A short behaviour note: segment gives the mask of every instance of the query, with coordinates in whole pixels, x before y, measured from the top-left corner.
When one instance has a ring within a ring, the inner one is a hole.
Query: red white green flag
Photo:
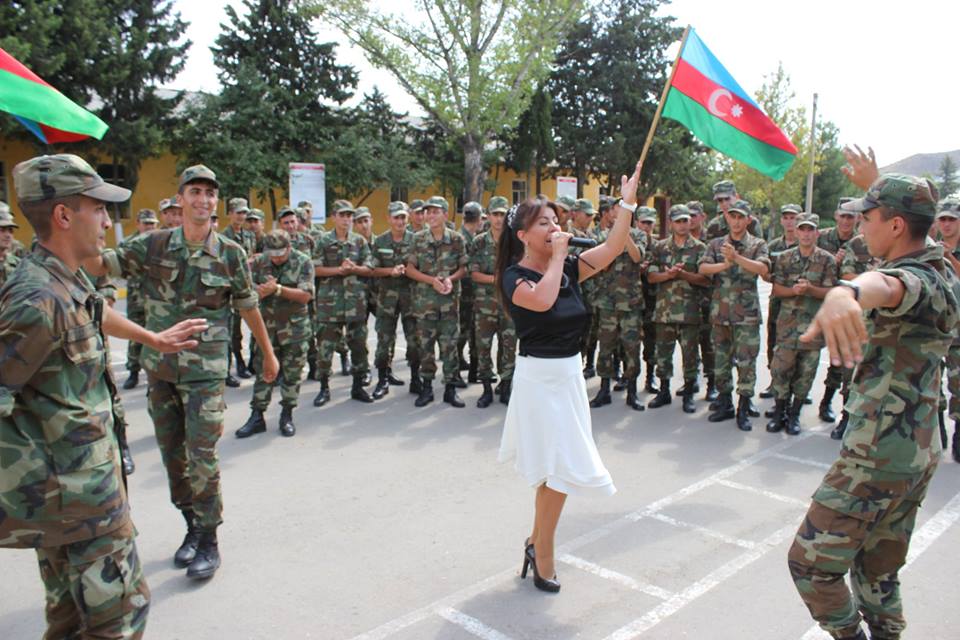
[[[663,109],[662,115],[680,122],[693,132],[704,144],[777,180],[781,180],[796,159],[797,149],[792,142],[749,96],[709,50],[691,27],[677,62]]]
[[[11,114],[42,141],[47,144],[79,141],[91,137],[101,139],[109,126],[95,115],[76,104],[43,80],[6,52],[0,47],[0,110]]]

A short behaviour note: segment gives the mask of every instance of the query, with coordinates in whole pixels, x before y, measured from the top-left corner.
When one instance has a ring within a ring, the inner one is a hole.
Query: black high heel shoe
[[[561,586],[556,577],[549,579],[541,577],[538,571],[535,556],[534,548],[532,544],[528,544],[525,549],[524,558],[521,574],[521,579],[525,579],[528,568],[532,565],[535,587],[543,591],[553,593],[559,592]]]

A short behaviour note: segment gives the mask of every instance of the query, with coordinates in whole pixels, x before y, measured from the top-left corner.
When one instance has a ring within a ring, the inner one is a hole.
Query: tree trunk
[[[277,222],[276,217],[277,212],[276,203],[276,198],[275,193],[273,188],[268,189],[268,195],[271,208],[271,216],[272,224],[275,226]],[[271,225],[271,230],[273,227]]]
[[[536,178],[536,194],[539,195],[542,191],[542,175],[541,156],[537,152],[535,164]]]
[[[466,135],[463,141],[464,159],[464,186],[463,193],[464,201],[481,201],[485,179],[482,154],[482,142],[471,135]]]

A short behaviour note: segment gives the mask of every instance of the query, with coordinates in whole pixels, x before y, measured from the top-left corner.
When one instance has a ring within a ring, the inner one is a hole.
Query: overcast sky
[[[676,18],[679,25],[691,24],[711,50],[746,91],[753,94],[780,61],[791,78],[797,100],[809,107],[814,92],[819,93],[819,112],[839,126],[842,142],[874,146],[881,166],[913,154],[960,149],[960,84],[958,80],[960,1],[916,0],[906,3],[889,0],[812,0],[790,3],[774,0],[676,0],[661,11]],[[176,0],[176,8],[191,25],[187,35],[193,42],[185,69],[170,86],[180,89],[216,91],[219,85],[209,49],[225,17],[225,4],[241,7],[239,0]],[[319,28],[321,40],[340,42],[338,62],[355,66],[360,74],[359,94],[377,86],[388,95],[396,111],[419,113],[417,106],[388,74],[370,66],[359,51],[349,49],[339,32]],[[394,0],[394,4],[413,4],[408,0]]]

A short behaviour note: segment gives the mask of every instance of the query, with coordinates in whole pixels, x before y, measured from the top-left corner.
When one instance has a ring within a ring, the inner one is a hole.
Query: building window
[[[98,174],[108,183],[127,188],[126,167],[122,165],[108,164],[98,164],[96,168]],[[108,208],[111,212],[114,219],[126,219],[130,218],[130,201],[124,203],[112,204]]]
[[[408,196],[409,198],[408,187],[392,187],[390,194],[390,201],[402,201],[409,204]]]
[[[512,180],[512,204],[519,204],[527,199],[527,184],[525,180]]]

